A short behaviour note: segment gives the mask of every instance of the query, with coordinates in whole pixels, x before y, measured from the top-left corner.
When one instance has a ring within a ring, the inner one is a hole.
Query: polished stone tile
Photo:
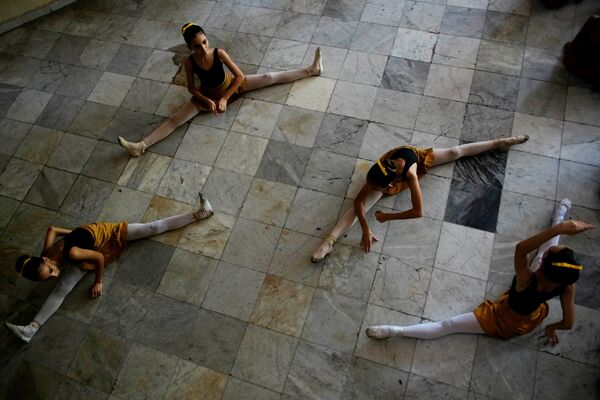
[[[223,395],[222,400],[252,400],[256,399],[267,400],[280,400],[280,394],[264,388],[237,379],[230,376],[228,379]]]
[[[143,67],[146,63],[153,50],[146,47],[135,46],[128,44],[122,44],[112,59],[110,63],[106,68],[107,71],[123,75],[136,76],[140,73]]]
[[[477,60],[477,69],[497,73],[519,76],[521,73],[521,68],[524,58],[524,50],[522,46],[486,40],[482,40],[479,49]]]
[[[417,117],[415,125],[415,129],[419,131],[456,138],[460,138],[467,106],[465,103],[431,97],[423,97]]]
[[[315,143],[316,147],[324,149],[332,152],[350,156],[357,156],[367,128],[367,122],[363,120],[347,117],[339,116],[331,114],[327,114],[322,123],[317,137]]]
[[[227,380],[227,376],[223,374],[193,363],[183,360],[179,360],[173,377],[166,392],[165,398],[170,399],[195,397],[199,392],[208,398],[220,398],[224,391]]]
[[[370,112],[377,95],[377,90],[375,87],[348,82],[339,81],[336,86],[329,103],[328,112],[363,119],[369,118]]]
[[[235,131],[269,139],[272,133],[281,110],[283,106],[278,104],[249,99],[244,100],[231,129]]]
[[[103,23],[105,19],[109,15],[93,10],[81,10],[76,15],[64,29],[64,33],[78,36],[87,37],[95,36],[95,34]]]
[[[400,258],[404,261],[424,266],[433,266],[442,223],[440,221],[427,218],[416,219],[403,221],[393,221],[389,222],[388,233],[385,240],[382,252],[388,255]]]
[[[409,29],[399,28],[396,34],[396,37],[390,55],[424,62],[431,62],[432,57],[437,38],[437,35],[432,33]]]
[[[358,26],[353,36],[352,42],[349,49],[363,51],[368,53],[379,54],[387,56],[390,52],[396,35],[396,28],[394,27],[364,22],[359,22]]]
[[[363,13],[361,17],[361,21],[395,26],[399,26],[403,13],[403,9],[405,5],[405,1],[387,0],[368,0],[365,6]]]
[[[563,122],[561,121],[519,113],[515,113],[512,132],[512,136],[526,134],[530,136],[528,142],[518,146],[518,150],[554,158],[558,158],[559,154],[563,158],[568,158],[563,155],[563,147],[567,144],[563,142],[561,148],[561,139],[563,135]],[[568,132],[571,126],[575,126],[575,124],[569,125],[568,122],[565,126],[565,135]],[[578,157],[582,154],[578,152]],[[567,141],[564,137],[563,141]]]
[[[314,294],[314,288],[300,284],[291,282],[282,278],[272,275],[267,275],[263,282],[258,299],[254,298],[252,305],[256,302],[250,318],[251,323],[292,336],[299,337],[306,318],[308,314],[310,305]]]
[[[524,16],[493,11],[488,11],[485,17],[485,24],[482,38],[502,42],[506,42],[516,44],[525,44],[528,22],[528,18]]]
[[[270,44],[261,65],[272,68],[287,69],[293,69],[301,67],[301,64],[309,44],[308,43],[289,40],[277,39],[273,39]]]
[[[504,0],[490,0],[488,8],[490,10],[521,15],[529,16],[533,1],[527,0],[529,1]]]
[[[68,172],[47,167],[42,170],[25,198],[25,201],[34,204],[54,210],[58,210],[72,185],[78,177]]]
[[[341,351],[352,351],[355,347],[361,324],[365,311],[366,303],[355,299],[318,289],[315,293],[312,303],[301,337],[306,340],[316,343]]]
[[[371,251],[377,253],[381,253],[384,245],[384,238],[389,225],[385,223],[381,224],[375,218],[375,211],[380,210],[384,212],[392,212],[390,203],[391,197],[386,203],[386,199],[383,200],[366,212],[366,221],[373,233],[379,240],[372,243]],[[362,230],[359,223],[355,223],[352,227],[343,234],[338,240],[339,242],[356,247],[360,247],[362,235]],[[353,200],[347,198],[343,203],[340,215],[342,215],[348,210],[353,207]]]
[[[77,64],[80,56],[88,45],[90,41],[90,39],[86,37],[75,36],[71,35],[62,35],[55,43],[49,52],[46,58],[47,60],[67,64]]]
[[[475,71],[473,78],[469,99],[469,103],[483,105],[505,110],[513,111],[516,106],[518,90],[519,90],[519,79],[515,77],[483,71]]]
[[[515,193],[503,190],[498,217],[497,233],[520,239],[524,239],[541,231],[549,227],[554,207],[554,202],[548,200]]]
[[[129,344],[124,340],[120,338],[107,335],[96,329],[90,329],[85,336],[76,356],[67,373],[67,376],[85,384],[101,390],[107,393],[111,391],[127,355],[129,348]]]
[[[430,70],[425,89],[424,95],[459,101],[466,102],[468,98],[468,94],[470,89],[474,74],[472,70],[433,64]]]
[[[9,224],[3,234],[1,240],[3,244],[15,248],[25,249],[31,251],[37,250],[45,232],[51,224],[56,213],[48,209],[22,203],[14,214]]]
[[[381,88],[377,90],[377,95],[371,113],[370,119],[375,122],[379,122],[395,126],[412,129],[414,126],[421,102],[422,96],[393,90]],[[398,110],[402,110],[399,114]]]
[[[200,223],[190,225],[184,229],[183,235],[179,242],[178,247],[192,252],[210,257],[219,259],[221,256],[234,225],[235,218],[226,214],[216,213],[213,217]]]
[[[464,389],[468,388],[473,366],[473,362],[476,350],[477,335],[451,335],[446,337],[434,340],[428,340],[418,341],[415,350],[411,372],[425,377],[434,379],[453,386]]]
[[[161,280],[157,292],[166,296],[189,303],[197,305],[201,305],[210,286],[211,281],[217,267],[217,261],[211,258],[185,251],[180,249],[176,249],[173,254]]]
[[[343,1],[335,0],[328,0],[323,11],[323,15],[331,17],[339,18],[349,20],[359,20],[363,10],[366,0],[347,0]]]
[[[296,188],[292,186],[266,180],[255,178],[251,186],[241,211],[240,216],[270,225],[283,226],[287,217],[288,212],[296,193]]]
[[[237,172],[244,173],[250,175],[255,175],[257,171],[266,148],[270,142],[263,138],[242,134],[234,132],[230,132],[224,143],[220,153],[215,163],[216,167]]]
[[[441,25],[445,7],[444,5],[427,3],[408,0],[406,3],[403,10],[403,15],[400,21],[400,26],[406,28],[435,33],[438,33]]]
[[[84,175],[112,182],[116,182],[118,180],[130,157],[123,151],[122,147],[117,144],[109,143],[100,140],[96,145],[87,161],[87,162],[82,171]]]
[[[163,82],[170,83],[172,79],[175,75],[178,69],[178,65],[175,64],[173,60],[175,54],[171,52],[159,50],[153,50],[138,77]]]
[[[134,190],[121,186],[116,185],[100,215],[98,220],[107,221],[123,221],[136,222],[141,221],[152,199],[152,195]]]
[[[67,130],[83,105],[84,101],[82,100],[64,96],[54,95],[50,100],[36,122],[39,125],[54,129],[65,131]]]
[[[236,223],[223,254],[222,260],[246,267],[265,272],[275,250],[281,232],[280,228],[240,218],[239,218]]]
[[[340,399],[345,386],[347,375],[351,361],[351,355],[343,353],[320,346],[308,343],[304,341],[300,341],[284,388],[283,393],[288,399],[318,399],[322,398],[333,399]]]
[[[293,83],[290,93],[285,104],[308,109],[316,111],[326,111],[335,87],[336,83],[334,80],[321,77],[316,77],[299,80]]]
[[[367,327],[374,325],[390,324],[399,325],[408,325],[415,324],[420,322],[420,318],[368,303],[363,323],[359,333],[358,341],[355,352],[355,355],[368,360],[374,361],[380,364],[399,369],[403,371],[410,371],[417,339],[399,337],[388,340],[375,340],[368,338],[365,332]]]
[[[554,83],[522,78],[520,84],[517,105],[517,111],[530,114],[561,120],[565,114],[565,104],[567,101],[567,89],[565,85]],[[567,104],[567,114],[569,109]]]
[[[451,184],[451,179],[428,174],[419,181],[419,185],[421,190],[424,204],[426,204],[423,211],[423,216],[443,221]],[[407,190],[395,196],[393,209],[401,211],[412,209],[412,202],[410,196],[410,191]]]
[[[283,388],[296,348],[298,339],[292,338],[288,336],[259,327],[253,325],[249,325],[242,343],[232,371],[233,376],[280,392]]]
[[[468,104],[463,124],[461,140],[470,142],[488,140],[498,137],[507,137],[511,136],[512,130],[514,113],[511,111],[504,110],[473,104]]]
[[[42,170],[43,166],[39,164],[15,158],[12,158],[8,163],[0,176],[0,194],[18,200],[23,200],[34,183]]]
[[[92,39],[78,57],[77,63],[89,68],[92,68],[98,70],[105,70],[110,65],[111,61],[119,49],[119,44],[100,40]]]
[[[359,158],[367,160],[375,160],[391,148],[398,147],[404,144],[410,143],[412,132],[408,130],[383,124],[371,122],[367,127],[362,145],[359,152]]]
[[[439,32],[450,35],[462,36],[480,39],[483,31],[486,13],[485,9],[478,9],[479,7],[471,7],[471,4],[449,4],[446,7]],[[463,8],[468,6],[472,8]],[[459,5],[459,7],[454,6]]]
[[[311,150],[305,147],[273,140],[269,140],[265,149],[263,157],[256,172],[256,177],[270,180],[289,185],[298,185],[304,174],[305,167],[310,156]]]
[[[300,188],[297,192],[285,225],[285,228],[303,233],[320,236],[324,236],[333,226],[337,220],[337,216],[343,200],[343,198],[307,189]]]
[[[314,111],[296,107],[284,106],[280,113],[271,136],[272,139],[307,147],[312,147],[315,141],[324,117],[323,112]],[[329,118],[333,116],[328,115]]]
[[[4,197],[0,197],[0,231],[4,231],[20,204],[19,201]]]
[[[318,44],[344,48],[350,47],[352,37],[356,29],[357,25],[356,21],[334,18],[323,16],[320,19],[312,38],[311,42]]]
[[[309,159],[302,179],[300,183],[301,187],[315,190],[325,193],[338,196],[343,196],[346,192],[355,164],[354,158],[318,149],[314,149]]]
[[[93,90],[87,100],[112,106],[119,107],[123,101],[135,79],[135,78],[126,75],[122,75],[109,72],[104,72]]]
[[[174,251],[174,248],[155,241],[147,240],[140,240],[128,243],[128,248],[127,252],[123,254],[115,279],[121,282],[155,291],[161,280]]]
[[[555,191],[557,179],[559,164],[558,160],[551,158],[515,151],[510,151],[508,156],[507,165],[504,182],[504,189],[519,193],[553,200],[555,196]]]
[[[117,137],[121,136],[130,141],[136,141],[141,139],[153,131],[163,119],[158,116],[146,113],[130,111],[123,108],[118,108],[111,123],[105,132],[102,138],[107,141],[112,142],[117,142]],[[151,151],[160,146],[159,142]],[[169,142],[169,139],[164,140]]]
[[[118,184],[134,189],[150,193],[154,193],[158,187],[170,163],[171,158],[151,153],[147,153],[143,157],[135,158],[131,158],[121,175],[119,179]]]
[[[213,165],[227,136],[227,131],[219,129],[207,127],[199,125],[190,125],[186,132],[180,145],[175,154],[177,158],[209,166]]]
[[[92,69],[78,66],[74,66],[69,72],[56,91],[57,94],[76,98],[87,99],[99,80],[102,74],[102,72]]]
[[[311,236],[284,229],[279,240],[276,250],[268,270],[269,274],[280,276],[289,280],[311,286],[316,286],[322,269],[320,264],[316,265],[310,262],[311,255],[316,248],[320,244],[321,240]]]
[[[211,170],[210,167],[188,161],[173,159],[165,173],[156,193],[175,200],[191,204],[196,203],[198,198],[198,192],[200,192]]]
[[[210,201],[216,211],[223,212],[234,216],[238,214],[241,209],[252,182],[252,177],[245,175],[216,168],[213,168],[202,189],[204,194]]]
[[[559,52],[566,42],[570,41],[573,37],[573,26],[571,22],[554,19],[535,17],[535,16],[530,19],[528,27],[526,43],[528,47],[547,49]]]
[[[597,126],[600,126],[600,118],[595,111],[600,103],[600,95],[597,93],[592,93],[589,89],[575,86],[569,86],[567,95],[565,115],[565,120]]]
[[[122,107],[130,110],[148,113],[154,113],[158,108],[169,86],[165,83],[144,79],[136,79],[133,83],[122,103]]]
[[[60,141],[46,165],[65,170],[75,173],[80,173],[96,145],[98,141],[93,139],[67,133],[63,135]]]
[[[494,234],[489,232],[482,231],[467,227],[453,224],[445,222],[442,227],[439,245],[436,256],[435,267],[444,270],[462,274],[467,276],[484,280],[488,279],[488,271],[491,259],[494,240]]]
[[[39,164],[45,164],[53,153],[63,136],[63,132],[58,131],[34,125],[29,132],[17,150],[14,156]]]
[[[582,164],[564,160],[560,164],[558,175],[558,182],[556,194],[556,199],[561,199],[566,197],[572,200],[573,204],[594,209],[598,209],[598,200],[596,195],[599,185],[597,178],[600,171],[600,167]]]
[[[431,277],[431,281],[423,315],[427,319],[438,320],[471,311],[477,307],[484,299],[485,291],[485,281],[454,273],[435,268]]]
[[[587,125],[565,122],[562,137],[562,145],[560,151],[560,158],[571,161],[575,161],[596,166],[600,166],[600,160],[597,156],[599,150],[596,142],[600,134],[600,128]]]
[[[65,400],[75,398],[84,398],[92,400],[106,400],[110,396],[106,393],[88,386],[84,386],[76,381],[69,379],[65,379],[54,394],[54,399],[61,400]]]
[[[260,36],[252,34],[241,33],[237,33],[234,40],[228,50],[229,55],[237,62],[242,62],[248,64],[259,65],[263,58],[268,48],[271,38],[264,36]]]
[[[592,398],[599,393],[596,384],[598,373],[598,368],[589,366],[540,352],[538,357],[536,379],[533,399],[559,399],[567,397],[580,398]]]
[[[306,42],[310,41],[318,23],[319,17],[315,15],[286,11],[282,15],[273,37],[284,39],[293,40],[298,40]]]
[[[379,86],[383,75],[387,60],[387,56],[377,55],[355,50],[350,50],[347,55],[344,63],[340,72],[340,78],[346,80],[364,85]]]
[[[480,40],[466,37],[446,35],[447,34],[439,34],[438,39],[433,58],[433,62],[437,64],[442,64],[456,67],[467,68],[474,68],[477,57]]]
[[[6,117],[23,122],[34,123],[45,108],[53,94],[29,89],[23,89],[14,100],[11,105],[6,111]]]
[[[427,77],[429,72],[430,64],[421,61],[417,61],[401,58],[389,57],[383,76],[382,85],[383,88],[390,89],[417,94],[423,94]]]
[[[354,357],[350,368],[350,372],[342,398],[348,400],[358,398],[366,398],[370,396],[376,396],[382,398],[393,398],[404,391],[404,383],[408,378],[408,374],[403,372],[368,361],[361,358]]]
[[[497,188],[491,187],[468,181],[453,180],[451,184],[445,216],[444,217],[445,221],[454,223],[490,232],[494,232],[499,218],[498,215],[501,197],[501,190]]]
[[[148,348],[138,344],[134,344],[129,352],[119,375],[113,389],[113,394],[117,396],[127,398],[136,397],[140,393],[144,393],[146,398],[151,399],[159,399],[164,396],[166,389],[174,374],[175,368],[178,362],[176,357],[157,351]]]
[[[466,398],[467,392],[466,390],[431,379],[420,376],[414,373],[411,373],[407,385],[405,394],[406,398],[418,400],[433,399],[457,400]],[[472,400],[470,396],[468,400]]]
[[[115,107],[92,102],[85,102],[83,106],[73,121],[69,128],[69,132],[97,139],[101,138],[111,122],[117,110]]]
[[[7,84],[21,86],[26,86],[29,81],[32,74],[40,69],[44,62],[33,58],[16,56],[0,72],[0,82]]]
[[[0,116],[4,117],[7,111],[23,90],[21,87],[17,86],[4,84],[0,84]]]
[[[566,83],[568,79],[568,75],[567,70],[561,60],[561,51],[533,48],[535,47],[525,47],[521,77],[561,83]]]

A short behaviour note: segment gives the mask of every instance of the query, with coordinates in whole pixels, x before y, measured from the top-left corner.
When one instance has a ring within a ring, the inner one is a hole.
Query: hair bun
[[[22,255],[18,257],[16,262],[15,265],[15,269],[17,273],[21,274],[27,259],[31,257],[26,255]]]

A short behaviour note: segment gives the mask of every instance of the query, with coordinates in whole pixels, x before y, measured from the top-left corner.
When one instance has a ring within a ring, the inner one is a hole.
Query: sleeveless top
[[[406,175],[408,171],[412,165],[418,162],[418,158],[416,152],[412,148],[408,147],[400,147],[393,150],[387,155],[386,159],[396,160],[400,158],[405,161],[405,165],[403,169],[397,177],[395,181],[406,179]]]
[[[83,249],[94,250],[94,238],[92,234],[87,230],[81,227],[78,227],[65,236],[64,239],[63,256],[65,259],[69,259],[69,253],[72,247],[78,247]]]
[[[210,88],[215,88],[222,84],[225,78],[225,73],[222,62],[219,58],[218,53],[219,48],[215,48],[214,55],[213,64],[210,69],[206,70],[202,68],[197,64],[192,55],[189,56],[192,67],[193,72],[197,75],[200,80],[203,87]]]
[[[521,292],[517,292],[516,289],[517,281],[515,276],[509,291],[508,298],[508,304],[511,309],[521,315],[528,315],[534,312],[541,304],[550,299],[563,293],[566,287],[565,286],[561,286],[550,292],[541,292],[537,291],[537,279],[534,273],[527,288]]]

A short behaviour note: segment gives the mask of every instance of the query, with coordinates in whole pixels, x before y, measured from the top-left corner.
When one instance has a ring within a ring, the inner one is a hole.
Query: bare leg
[[[287,71],[248,75],[246,77],[247,84],[245,90],[245,91],[249,91],[262,88],[276,84],[286,83],[316,75],[320,75],[323,69],[322,64],[320,47],[316,49],[314,61],[310,66],[305,68]]]
[[[459,333],[463,333],[480,334],[484,333],[478,321],[473,312],[458,315],[442,321],[419,324],[408,326],[380,325],[367,328],[367,335],[374,339],[385,339],[394,336],[399,336],[423,339],[436,339],[450,334]]]
[[[353,226],[357,219],[354,207],[351,207],[337,222],[328,235],[324,239],[320,246],[316,249],[311,258],[312,262],[318,262],[324,258],[328,254],[332,251],[334,242],[342,235]],[[365,205],[365,210],[367,211],[383,196],[382,192],[370,189],[366,196]]]
[[[192,118],[199,113],[199,109],[192,101],[188,101],[181,109],[176,112],[173,116],[163,123],[151,133],[139,142],[129,142],[119,136],[119,143],[129,151],[132,156],[137,157],[143,154],[147,148],[162,140],[168,136],[178,127]]]
[[[468,156],[472,156],[494,149],[507,148],[513,145],[524,143],[530,138],[526,135],[507,138],[499,138],[491,140],[471,143],[461,145],[443,149],[434,149],[434,160],[432,166],[444,164],[452,162],[460,158]]]
[[[530,270],[535,272],[540,266],[545,252],[550,248],[559,244],[560,238],[560,234],[551,239],[540,246],[537,251],[536,255],[532,261],[529,266]],[[553,215],[552,221],[552,225],[558,224],[564,220],[572,205],[570,200],[565,198],[561,200],[559,204],[555,208]]]

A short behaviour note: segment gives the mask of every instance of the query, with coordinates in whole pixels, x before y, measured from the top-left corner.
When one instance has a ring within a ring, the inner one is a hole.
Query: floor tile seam
[[[547,355],[552,356],[565,360],[569,361],[573,363],[577,364],[582,367],[591,368],[595,369],[596,371],[600,371],[600,365],[596,365],[572,358],[571,359],[569,355],[566,355],[562,353],[553,353],[547,350],[544,350],[548,347],[542,345],[538,351],[539,353]]]
[[[234,263],[228,261],[222,260],[223,254],[220,260],[241,267],[243,267],[255,271],[264,273],[266,275],[270,266],[273,261],[279,242],[283,233],[284,227],[272,224],[268,224],[260,221],[256,221],[252,219],[239,215],[236,218],[233,229],[232,228],[232,233],[240,219],[244,221],[269,227],[274,228],[279,230],[273,251],[269,259],[266,263],[267,269],[263,271],[256,268],[241,265]],[[230,234],[223,252],[224,253],[232,234]]]

